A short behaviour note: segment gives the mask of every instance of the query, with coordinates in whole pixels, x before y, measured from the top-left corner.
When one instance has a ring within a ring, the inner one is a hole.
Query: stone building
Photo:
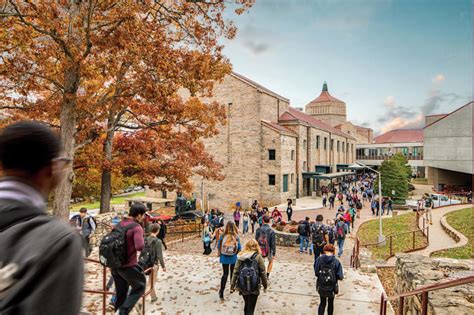
[[[227,124],[219,126],[219,134],[204,141],[206,148],[223,167],[224,181],[208,181],[196,176],[192,180],[194,187],[193,194],[205,208],[217,207],[223,209],[228,209],[240,201],[246,207],[254,200],[258,200],[263,204],[270,206],[284,202],[289,198],[296,198],[313,194],[314,190],[318,188],[318,180],[312,175],[335,172],[354,162],[356,138],[314,117],[292,108],[288,99],[237,73],[232,73],[214,87],[212,98],[205,101],[216,101],[224,106],[227,113]],[[339,109],[345,118],[345,105]]]
[[[305,106],[305,113],[310,115],[343,132],[348,134],[356,139],[358,144],[365,143],[371,143],[373,136],[373,130],[369,128],[354,125],[349,121],[347,119],[346,108],[346,104],[345,102],[334,97],[329,93],[327,83],[324,82],[321,94],[315,99]]]

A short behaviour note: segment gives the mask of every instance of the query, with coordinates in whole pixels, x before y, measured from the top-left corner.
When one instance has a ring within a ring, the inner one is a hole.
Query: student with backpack
[[[292,205],[292,199],[287,199],[287,207],[286,211],[288,220],[288,222],[291,222],[293,212]]]
[[[326,223],[328,238],[329,243],[333,245],[335,244],[336,240],[336,235],[335,224],[334,220],[327,220]]]
[[[242,218],[243,226],[243,234],[245,234],[249,232],[249,223],[250,219],[249,215],[248,210],[245,210]]]
[[[237,207],[234,212],[233,215],[233,217],[235,224],[237,228],[238,230],[239,228],[241,218],[241,214],[240,209],[241,208]]]
[[[2,169],[2,176],[0,183],[0,314],[33,314],[37,315],[64,314],[76,315],[80,313],[83,285],[83,265],[81,240],[78,234],[65,222],[47,214],[47,200],[49,195],[71,169],[71,160],[64,155],[59,137],[48,126],[32,121],[24,121],[12,124],[2,129],[0,136],[0,162]]]
[[[314,261],[314,271],[317,278],[316,283],[316,288],[320,296],[320,304],[318,310],[318,315],[324,315],[326,307],[327,305],[328,315],[333,315],[334,311],[334,298],[339,292],[338,282],[344,278],[342,265],[338,259],[334,256],[335,250],[334,246],[330,244],[324,246],[323,254]]]
[[[329,242],[329,239],[327,231],[327,227],[323,224],[323,219],[324,221],[323,215],[320,214],[316,216],[316,222],[314,222],[311,226],[311,232],[313,247],[314,254],[316,259],[322,254],[324,246]]]
[[[153,268],[150,281],[155,285],[160,265],[165,273],[166,271],[163,255],[163,246],[162,241],[158,237],[159,230],[160,228],[158,224],[152,224],[150,228],[150,235],[146,238],[145,242],[145,246],[140,255],[139,259],[139,263],[140,267],[144,270],[151,268]],[[154,285],[150,295],[152,303],[157,301],[156,290]]]
[[[322,199],[322,204],[324,208],[327,206],[327,194],[323,194]]]
[[[329,209],[334,209],[335,200],[335,196],[333,193],[329,198]]]
[[[261,251],[262,257],[268,260],[268,265],[266,273],[267,279],[268,279],[272,270],[273,264],[274,259],[276,254],[276,239],[274,230],[269,226],[270,218],[267,214],[263,218],[263,226],[257,229],[255,237],[260,247]]]
[[[219,297],[223,302],[224,298],[224,292],[228,277],[230,272],[230,279],[232,279],[234,268],[237,261],[237,254],[241,249],[241,245],[236,225],[230,220],[226,225],[223,235],[219,238],[218,245],[218,254],[220,258],[220,262],[223,268],[223,274],[221,278],[221,284],[219,292]]]
[[[336,231],[336,235],[338,250],[338,258],[339,256],[340,258],[343,253],[343,248],[346,236],[348,232],[347,225],[343,217],[341,216],[340,215],[336,221],[335,227]]]
[[[74,216],[71,220],[74,221],[76,228],[79,232],[83,240],[83,246],[85,254],[85,257],[89,257],[92,250],[90,244],[90,238],[94,233],[96,229],[97,225],[95,220],[92,216],[87,213],[87,209],[83,207],[79,210],[79,214]]]
[[[212,252],[211,245],[212,237],[212,233],[211,229],[209,225],[209,222],[205,222],[204,225],[202,233],[202,239],[204,250],[203,255],[208,255]]]
[[[300,253],[303,253],[303,246],[304,248],[304,252],[307,252],[309,244],[309,238],[311,233],[310,228],[309,217],[306,217],[304,221],[301,222],[298,226],[297,232],[298,232],[300,240]]]
[[[236,265],[236,271],[233,276],[231,282],[231,293],[233,293],[236,287],[245,302],[244,311],[244,315],[253,315],[260,291],[260,287],[263,285],[265,294],[268,286],[265,270],[265,266],[264,259],[261,254],[260,246],[256,240],[251,239],[246,243],[243,251],[239,253]]]
[[[354,229],[354,224],[357,212],[355,208],[354,207],[350,207],[348,211],[349,215],[350,215],[351,223],[351,228]]]
[[[143,204],[139,203],[133,203],[129,210],[128,218],[125,218],[115,226],[111,233],[105,236],[102,241],[99,248],[99,258],[102,264],[111,268],[111,272],[113,277],[116,290],[116,299],[114,307],[115,311],[121,314],[129,314],[139,299],[145,291],[146,279],[142,267],[138,266],[137,251],[143,251],[145,246],[144,237],[144,232],[141,223],[147,210]],[[129,286],[131,289],[129,293]]]

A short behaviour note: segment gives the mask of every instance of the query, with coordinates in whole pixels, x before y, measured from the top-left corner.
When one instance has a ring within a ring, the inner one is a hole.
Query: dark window
[[[276,176],[274,175],[268,175],[269,181],[269,185],[270,185],[274,186],[276,183],[275,184],[276,180]]]
[[[324,141],[324,150],[327,150],[327,139],[325,136]]]
[[[276,151],[274,149],[270,149],[269,151],[268,149],[269,156],[269,160],[275,160],[276,158]]]
[[[319,149],[320,143],[320,136],[317,136],[316,139],[316,149]]]
[[[337,152],[341,151],[340,150],[340,141],[337,141]]]
[[[303,149],[306,150],[307,146],[307,141],[305,140],[303,140]]]
[[[346,143],[342,142],[342,152],[345,152],[345,144]]]
[[[295,156],[294,158],[295,152],[294,150],[291,150],[291,160],[294,160]]]
[[[283,175],[283,192],[288,192],[288,174],[284,174],[286,175]]]
[[[167,197],[167,191],[166,190],[162,190],[162,198],[166,199]]]
[[[331,139],[331,148],[329,149],[334,150],[334,139]]]

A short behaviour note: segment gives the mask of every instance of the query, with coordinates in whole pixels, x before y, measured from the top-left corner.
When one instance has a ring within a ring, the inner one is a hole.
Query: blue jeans
[[[343,248],[345,239],[339,239],[337,240],[338,248],[338,256],[340,257],[343,253]]]
[[[243,221],[243,231],[244,235],[246,233],[248,233],[249,227],[249,222],[247,221]]]
[[[303,245],[305,248],[305,250],[307,250],[309,245],[309,240],[307,236],[300,236],[302,235],[299,236],[300,240],[300,252],[303,252]]]

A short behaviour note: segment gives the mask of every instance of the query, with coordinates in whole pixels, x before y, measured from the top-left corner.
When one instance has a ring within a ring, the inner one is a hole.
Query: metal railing
[[[172,222],[167,224],[167,232],[166,234],[168,239],[174,240],[179,239],[179,235],[183,243],[185,239],[185,235],[192,234],[197,234],[194,236],[200,236],[202,232],[203,228],[203,224],[199,221],[195,221],[190,221],[179,223],[181,222]],[[188,228],[192,225],[192,229]]]
[[[416,215],[416,219],[417,229],[411,231],[399,233],[388,235],[385,241],[388,241],[389,251],[388,256],[383,258],[386,260],[394,256],[395,255],[394,248],[394,240],[398,237],[408,234],[412,234],[411,243],[412,245],[410,249],[403,250],[402,252],[407,253],[420,250],[425,248],[429,246],[429,227],[425,218],[422,218],[422,223],[420,228],[420,215],[417,211]],[[360,239],[356,237],[350,260],[350,267],[357,269],[360,267],[360,247],[367,248],[375,246],[379,246],[381,242],[361,244]],[[422,246],[416,246],[416,234],[420,234],[418,233],[422,233],[423,237],[426,237],[426,243]]]
[[[115,295],[116,292],[108,291],[107,284],[107,267],[104,266],[97,260],[86,258],[83,259],[87,262],[98,264],[102,267],[102,290],[84,289],[83,290],[84,293],[94,294],[98,294],[102,295],[102,315],[106,315],[107,309],[107,295]],[[145,292],[142,296],[142,313],[140,314],[145,314],[145,300],[148,295],[150,295],[154,288],[154,281],[151,280],[154,279],[154,271],[152,267],[148,269],[143,272],[148,273],[149,271],[149,277],[150,281],[147,281],[150,283],[150,287],[148,291],[145,288]]]
[[[433,284],[414,289],[414,290],[394,296],[388,297],[383,293],[381,294],[380,315],[386,315],[387,309],[387,305],[388,301],[394,300],[398,300],[398,315],[405,315],[405,298],[417,295],[421,295],[421,315],[428,315],[429,292],[440,290],[466,284],[473,283],[474,281],[474,274],[466,277],[454,279],[450,279],[441,283]]]
[[[356,158],[356,160],[389,160],[391,157],[392,156],[378,155],[357,155]],[[410,155],[406,155],[407,160],[423,160],[423,155],[415,155],[417,156]]]

